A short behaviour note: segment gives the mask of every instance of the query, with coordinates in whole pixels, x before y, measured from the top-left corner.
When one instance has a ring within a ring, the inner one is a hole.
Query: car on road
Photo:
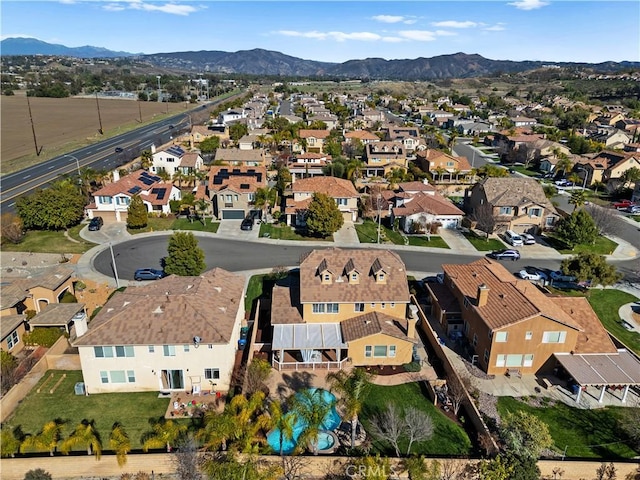
[[[255,220],[251,217],[246,217],[242,222],[240,226],[241,230],[249,231],[253,229],[254,221]]]
[[[135,271],[134,276],[135,281],[148,280],[156,280],[164,277],[165,275],[163,271],[161,270],[149,268],[143,268]]]
[[[549,275],[551,279],[555,281],[566,282],[575,282],[576,278],[573,276],[569,275],[565,275],[562,271],[558,270],[556,271],[551,271]]]
[[[115,153],[120,153],[124,151],[125,150],[121,147],[116,147],[115,149]]]
[[[92,218],[89,223],[88,228],[89,231],[98,231],[103,225],[103,221],[102,217],[97,216],[97,217]]]
[[[526,233],[524,233],[520,235],[522,237],[524,245],[531,245],[536,244],[536,240],[534,236],[530,234]]]
[[[625,212],[633,214],[639,214],[640,212],[640,205],[631,205],[624,209]]]
[[[634,205],[634,203],[630,200],[626,199],[618,201],[612,203],[612,207],[620,210],[625,209]]]
[[[530,266],[526,266],[526,267],[518,272],[518,276],[523,279],[533,281],[540,281],[547,280],[548,278],[547,274],[541,270],[535,267]]]
[[[519,260],[521,256],[519,251],[514,249],[504,249],[500,250],[493,251],[488,254],[489,257],[498,260],[507,260],[509,259],[513,261]]]

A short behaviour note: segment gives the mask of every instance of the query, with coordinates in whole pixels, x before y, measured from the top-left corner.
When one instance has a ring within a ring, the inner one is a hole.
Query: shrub
[[[51,474],[40,468],[35,469],[27,471],[24,476],[24,480],[52,480]]]
[[[37,327],[30,332],[25,333],[23,336],[24,345],[38,345],[49,348],[63,335],[63,331],[54,327],[49,328],[45,327],[41,328]]]
[[[66,291],[63,295],[61,299],[60,297],[59,303],[78,303],[77,299],[70,291]]]
[[[418,372],[422,369],[421,368],[420,364],[417,362],[412,362],[403,365],[405,371],[410,372]]]

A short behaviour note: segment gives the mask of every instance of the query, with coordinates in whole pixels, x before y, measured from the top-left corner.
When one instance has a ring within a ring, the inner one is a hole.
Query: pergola
[[[624,389],[621,402],[625,404],[630,387],[640,385],[640,360],[626,349],[619,349],[617,354],[586,354],[554,353],[556,359],[579,386],[576,402],[579,402],[583,388],[590,386],[601,388],[600,396],[597,402],[602,403],[607,389],[615,387]]]
[[[30,320],[29,321],[29,327],[59,327],[64,328],[67,333],[70,333],[70,327],[75,321],[85,317],[84,310],[85,304],[81,303],[53,303],[46,306],[44,310]],[[81,313],[82,317],[75,317]]]
[[[272,344],[272,350],[281,352],[279,358],[282,359],[285,350],[297,350],[301,351],[304,362],[316,362],[315,351],[319,350],[336,349],[337,362],[341,362],[340,351],[347,346],[343,340],[340,325],[339,323],[317,323],[313,324],[305,323],[303,324],[278,324],[274,325]]]

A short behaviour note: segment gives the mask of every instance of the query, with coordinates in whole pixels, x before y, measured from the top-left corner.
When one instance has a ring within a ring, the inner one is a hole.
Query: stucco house
[[[138,170],[120,179],[117,171],[113,171],[114,181],[106,185],[92,194],[94,201],[84,208],[90,218],[100,216],[106,220],[126,221],[129,205],[134,195],[139,195],[149,213],[167,214],[171,213],[169,200],[181,200],[181,191],[170,182],[165,182],[159,177],[144,170]]]
[[[178,145],[173,145],[165,149],[156,151],[152,146],[152,164],[149,169],[151,173],[156,174],[165,171],[172,177],[179,171],[183,174],[189,174],[200,170],[204,164],[204,159],[196,152],[188,152]]]
[[[597,182],[605,183],[608,189],[613,191],[624,183],[621,178],[628,169],[633,168],[640,168],[640,153],[636,152],[623,152],[604,150],[596,155],[590,160],[581,162],[577,165],[585,170],[587,175],[587,185]]]
[[[415,161],[420,167],[423,170],[430,173],[435,182],[439,183],[441,182],[452,181],[462,175],[466,175],[470,174],[472,167],[466,157],[455,157],[439,150],[435,149],[425,149],[417,152]]]
[[[313,198],[314,193],[323,193],[334,199],[345,221],[356,221],[358,213],[358,205],[359,195],[351,181],[335,177],[316,176],[314,177],[299,179],[291,184],[291,196],[286,199],[286,207],[285,211],[287,224],[299,227],[305,225],[306,213],[309,205]]]
[[[493,217],[494,229],[498,232],[510,230],[520,233],[536,233],[553,228],[559,216],[555,208],[546,197],[540,183],[531,178],[508,177],[504,178],[487,177],[465,191],[465,203],[472,218],[490,213]],[[487,213],[485,205],[489,205],[490,209]]]
[[[363,145],[368,143],[377,142],[381,141],[379,137],[373,133],[366,130],[352,130],[354,131],[345,132],[344,135],[345,139],[345,143],[351,143],[356,140],[360,141]]]
[[[306,146],[305,149],[306,152],[319,153],[323,153],[323,149],[324,143],[330,134],[330,130],[320,130],[300,129],[297,134]]]
[[[300,179],[324,175],[324,168],[331,164],[332,159],[331,155],[314,153],[305,153],[296,155],[287,163],[287,168],[291,174],[292,182],[294,182]]]
[[[405,148],[401,142],[382,141],[365,144],[364,160],[365,161],[364,172],[366,177],[383,177],[395,168],[407,169],[408,161]]]
[[[90,324],[88,331],[72,343],[78,349],[86,391],[90,394],[99,393],[146,391],[170,392],[175,391],[228,391],[244,314],[245,278],[219,268],[215,268],[197,277],[169,276],[143,286],[130,286],[123,292],[118,292],[109,300]]]
[[[259,166],[265,166],[271,162],[271,156],[262,149],[244,149],[246,150],[235,148],[220,148],[216,150],[214,161],[217,164],[233,165],[254,167]]]
[[[218,165],[210,168],[208,182],[208,195],[212,202],[214,216],[221,220],[241,220],[254,212],[260,217],[260,210],[254,208],[255,197],[256,191],[260,188],[265,188],[267,184],[265,167],[256,166],[230,166]]]
[[[331,248],[311,251],[300,259],[299,277],[290,274],[287,281],[276,284],[273,290],[271,306],[272,344],[272,365],[279,370],[305,368],[342,369],[348,364],[355,366],[401,365],[412,361],[417,319],[409,308],[410,297],[404,264],[397,254],[391,251],[367,249],[349,250]]]

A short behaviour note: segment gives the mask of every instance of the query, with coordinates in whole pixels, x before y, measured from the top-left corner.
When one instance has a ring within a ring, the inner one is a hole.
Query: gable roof
[[[259,149],[247,150],[242,150],[234,148],[220,148],[216,150],[215,161],[238,162],[256,162],[263,163],[265,159],[263,151]]]
[[[106,185],[102,188],[93,193],[93,197],[123,195],[129,197],[139,193],[143,201],[156,205],[168,204],[173,184],[169,182],[164,183],[159,176],[149,173],[145,170],[141,169],[121,178],[117,181]]]
[[[55,267],[46,269],[45,272],[22,279],[15,280],[12,284],[15,289],[9,289],[13,294],[17,294],[21,290],[26,292],[32,288],[41,287],[49,290],[54,291],[69,279],[71,278],[74,272],[72,269],[63,265],[60,265]],[[5,292],[3,287],[2,293],[4,297]],[[4,299],[2,303],[4,304]]]
[[[604,327],[586,298],[582,297],[552,296],[554,297],[547,297],[554,302],[581,326],[582,330],[578,336],[575,349],[575,353],[581,354],[598,353],[616,353],[617,349],[608,333]]]
[[[415,340],[407,337],[407,321],[388,316],[380,312],[372,312],[355,317],[342,321],[341,324],[343,339],[347,342],[382,333],[405,341],[415,342]]]
[[[110,345],[163,345],[192,344],[194,336],[199,336],[204,344],[227,344],[231,339],[239,309],[243,307],[245,278],[219,268],[215,268],[199,276],[182,277],[172,275],[140,287],[129,287],[123,292],[115,294],[105,305],[89,325],[89,331],[74,342],[75,346]]]
[[[379,141],[379,137],[373,133],[366,130],[357,130],[353,131],[347,132],[343,135],[348,139],[355,139],[366,140]]]
[[[316,176],[308,178],[296,180],[292,185],[292,190],[294,193],[309,192],[318,192],[323,193],[333,198],[343,198],[358,197],[358,193],[350,180],[343,179],[335,177]]]
[[[488,203],[494,207],[507,206],[522,206],[533,203],[543,206],[551,212],[556,213],[555,209],[549,200],[545,195],[541,185],[535,179],[527,178],[509,177],[505,178],[488,177],[473,187],[483,190]]]
[[[394,216],[407,216],[422,213],[427,213],[435,215],[464,215],[464,212],[462,211],[448,200],[438,194],[427,194],[423,192],[419,192],[411,196],[411,200],[407,201],[401,206],[393,208],[393,212]]]
[[[321,130],[303,129],[298,130],[298,136],[301,138],[312,138],[323,139],[327,138],[330,134],[330,130]]]
[[[208,184],[210,191],[217,192],[227,189],[231,189],[239,193],[245,193],[252,192],[262,187],[266,186],[266,168],[263,166],[246,166],[248,165],[232,166],[223,165],[221,166],[211,166],[209,173]]]

